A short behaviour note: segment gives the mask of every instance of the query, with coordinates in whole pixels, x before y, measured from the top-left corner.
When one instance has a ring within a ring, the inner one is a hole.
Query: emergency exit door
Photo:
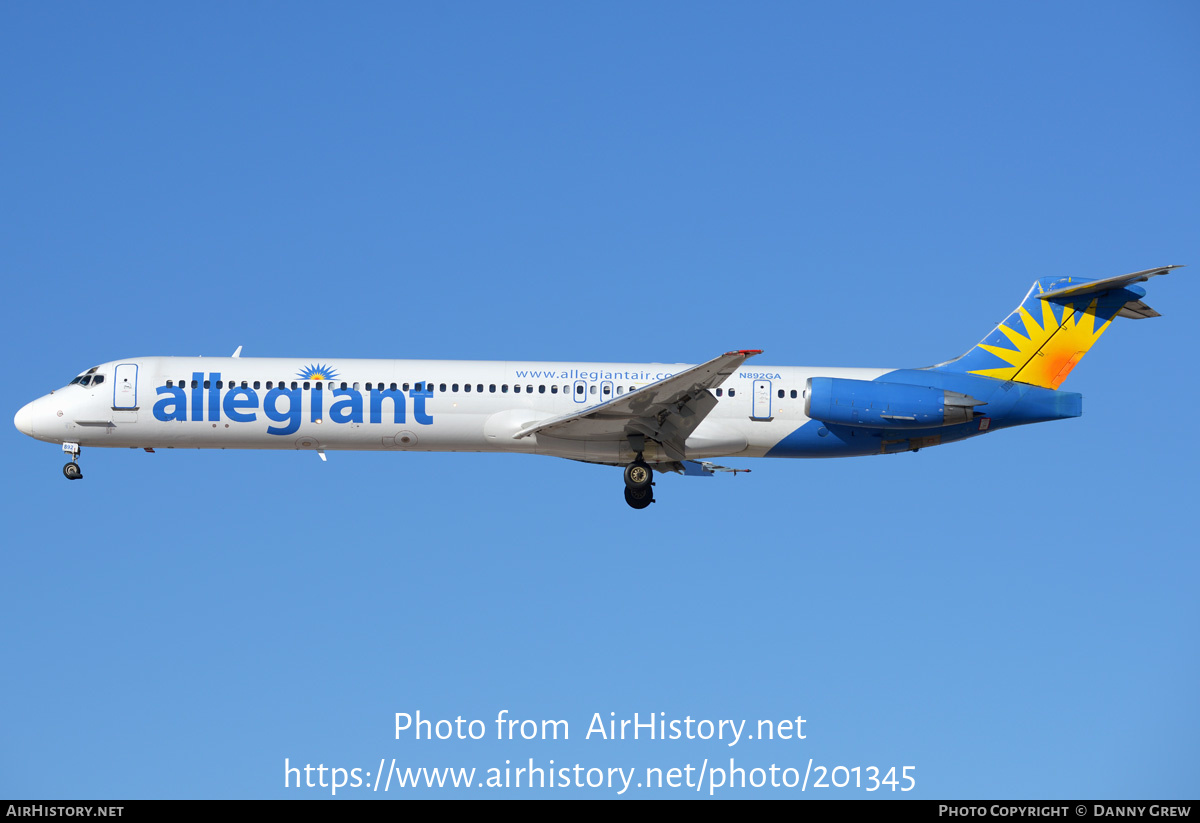
[[[756,380],[753,385],[752,412],[751,419],[758,421],[768,421],[772,420],[771,411],[771,380]]]

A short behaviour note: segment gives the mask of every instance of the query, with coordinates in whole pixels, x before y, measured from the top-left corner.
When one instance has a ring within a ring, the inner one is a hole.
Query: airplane
[[[699,476],[750,471],[716,465],[711,459],[734,457],[818,458],[913,452],[1015,426],[1081,416],[1082,395],[1057,389],[1116,317],[1142,319],[1161,316],[1142,301],[1146,290],[1135,285],[1180,267],[1171,265],[1098,280],[1063,277],[1039,277],[1017,308],[975,346],[953,361],[916,369],[784,367],[749,365],[760,349],[731,350],[699,365],[664,364],[348,359],[243,358],[240,347],[228,358],[142,357],[111,361],[85,370],[67,385],[25,405],[14,415],[15,428],[35,439],[59,444],[70,457],[62,472],[70,480],[81,479],[81,447],[144,448],[294,449],[315,451],[322,460],[333,450],[513,452],[547,455],[624,468],[624,496],[629,506],[641,510],[653,503],[656,472]]]

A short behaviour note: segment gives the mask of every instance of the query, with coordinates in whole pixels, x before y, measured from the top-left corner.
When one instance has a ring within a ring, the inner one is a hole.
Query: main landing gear
[[[70,480],[77,480],[82,478],[82,472],[78,462],[80,451],[79,445],[75,443],[63,443],[63,451],[71,455],[71,462],[66,463],[63,468],[63,472],[66,478]]]
[[[654,502],[653,489],[653,470],[644,461],[640,452],[634,462],[627,465],[624,472],[625,488],[625,499],[628,505],[635,509],[644,509]]]

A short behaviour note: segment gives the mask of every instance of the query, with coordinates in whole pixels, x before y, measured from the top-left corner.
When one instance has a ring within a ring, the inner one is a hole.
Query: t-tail
[[[974,374],[1056,390],[1116,317],[1143,319],[1160,316],[1142,301],[1146,290],[1133,284],[1164,274],[1181,266],[1171,265],[1099,280],[1088,280],[1071,277],[1047,277],[1036,280],[1020,305],[979,343],[960,358],[933,367],[939,371]]]

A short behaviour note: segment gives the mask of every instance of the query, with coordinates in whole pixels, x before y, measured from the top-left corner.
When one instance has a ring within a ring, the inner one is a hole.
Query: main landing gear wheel
[[[625,498],[628,505],[635,509],[644,509],[654,502],[653,492],[650,487],[640,490],[635,490],[628,488],[624,489]]]
[[[637,451],[635,460],[625,467],[624,476],[626,487],[624,491],[626,501],[633,509],[644,509],[654,502],[653,489],[653,470],[644,462],[641,452]]]
[[[637,491],[649,489],[651,487],[653,479],[653,472],[651,468],[639,459],[630,464],[625,468],[624,475],[626,486],[629,490]]]

